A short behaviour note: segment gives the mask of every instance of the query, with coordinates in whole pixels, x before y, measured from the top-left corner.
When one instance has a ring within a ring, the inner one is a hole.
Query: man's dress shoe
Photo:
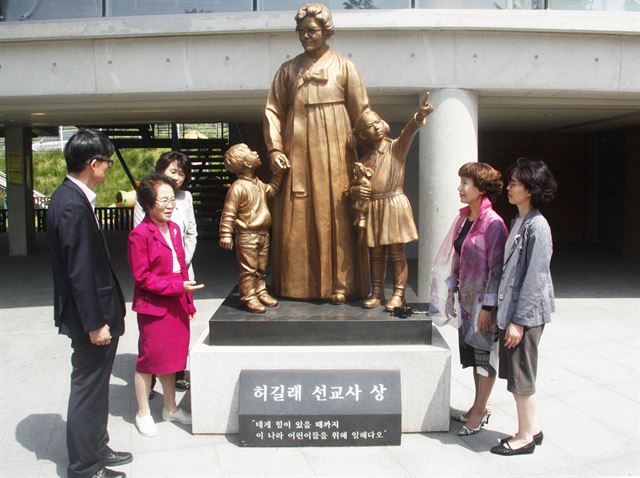
[[[131,453],[127,452],[117,452],[107,447],[106,452],[102,457],[101,460],[103,466],[117,466],[127,464],[132,462],[133,458]]]
[[[126,478],[126,474],[122,472],[117,471],[102,467],[95,473],[90,477],[93,478]]]

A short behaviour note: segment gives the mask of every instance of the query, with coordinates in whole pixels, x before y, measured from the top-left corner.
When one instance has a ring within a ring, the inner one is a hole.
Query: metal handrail
[[[105,231],[128,231],[133,229],[134,208],[130,207],[96,207],[96,216],[101,227]],[[34,227],[36,232],[41,232],[46,231],[46,220],[48,208],[34,208]],[[7,233],[8,227],[8,209],[0,209],[0,233]]]

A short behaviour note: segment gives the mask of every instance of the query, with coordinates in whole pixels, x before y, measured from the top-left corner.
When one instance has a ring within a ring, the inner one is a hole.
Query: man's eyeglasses
[[[311,38],[316,36],[317,35],[322,31],[321,29],[309,28],[308,29],[302,28],[297,28],[296,31],[299,35],[304,36]]]
[[[107,162],[108,164],[108,168],[112,168],[114,164],[114,160],[110,158],[106,158],[97,156],[91,159],[94,160],[101,162]]]
[[[166,208],[169,204],[174,205],[175,205],[176,201],[176,197],[169,198],[165,197],[165,198],[156,199],[156,203],[162,208]]]

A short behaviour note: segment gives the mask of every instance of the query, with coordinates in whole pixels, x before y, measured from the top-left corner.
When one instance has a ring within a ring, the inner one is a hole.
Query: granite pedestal
[[[378,325],[372,323],[371,314],[357,319],[348,318],[349,306],[324,306],[334,311],[337,318],[324,327],[320,323],[320,332],[329,330],[324,340],[316,342],[313,335],[304,335],[311,329],[304,329],[315,320],[305,323],[302,315],[291,327],[302,326],[300,335],[293,334],[287,341],[287,330],[283,312],[289,307],[305,306],[305,303],[294,303],[268,312],[281,319],[276,333],[269,329],[268,315],[258,316],[239,311],[219,309],[225,322],[224,313],[238,314],[249,321],[239,320],[239,326],[250,336],[248,340],[236,331],[227,335],[229,345],[223,345],[207,331],[198,340],[190,353],[191,375],[191,398],[194,433],[234,434],[238,432],[238,387],[240,370],[399,370],[401,375],[402,403],[402,432],[449,431],[449,421],[451,351],[437,329],[431,330],[431,322],[428,318],[396,319],[379,311]],[[339,333],[340,327],[333,329],[337,322],[354,322],[356,344],[343,340],[345,336],[355,337],[352,333]],[[257,322],[264,322],[265,341],[260,341],[261,335],[251,330]],[[365,344],[367,329],[377,331],[371,336],[374,344]],[[393,331],[395,326],[408,329],[401,332]],[[234,330],[234,323],[226,323],[230,328],[227,332]],[[323,313],[323,321],[332,321]],[[424,332],[429,329],[428,343]]]
[[[235,288],[225,300],[209,321],[209,344],[214,345],[367,345],[431,344],[432,323],[427,315],[417,313],[405,318],[394,317],[383,308],[371,309],[363,309],[358,301],[337,307],[325,302],[281,300],[276,308],[268,308],[264,314],[254,314],[246,311],[241,301]],[[411,308],[416,311],[427,311],[427,305],[414,303]],[[409,300],[416,297],[412,292],[408,292]]]

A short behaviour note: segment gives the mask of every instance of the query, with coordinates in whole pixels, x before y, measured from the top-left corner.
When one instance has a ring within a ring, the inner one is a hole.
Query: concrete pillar
[[[32,155],[32,136],[30,127],[6,126],[5,131],[5,140],[7,180],[8,234],[9,252],[10,256],[26,256],[34,249],[35,225],[33,202],[33,178]]]
[[[430,100],[436,111],[428,117],[427,123],[420,133],[419,141],[420,151],[419,174],[420,179],[419,208],[420,213],[419,230],[418,296],[420,301],[428,302],[431,280],[431,272],[437,251],[461,205],[457,191],[459,180],[457,173],[460,166],[466,162],[477,161],[478,155],[477,113],[478,109],[477,94],[473,91],[458,89],[442,89],[431,92]]]

